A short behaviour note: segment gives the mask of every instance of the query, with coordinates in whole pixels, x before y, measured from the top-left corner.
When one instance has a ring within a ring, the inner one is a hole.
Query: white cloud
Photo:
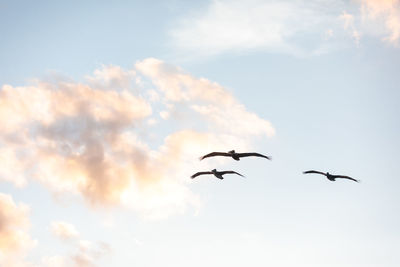
[[[44,267],[65,267],[70,266],[65,257],[57,255],[58,256],[47,256],[42,258],[41,265],[39,266]]]
[[[296,55],[304,55],[316,52],[324,46],[325,39],[321,35],[329,28],[336,26],[335,17],[335,11],[343,5],[343,1],[319,1],[315,0],[309,1],[268,1],[252,0],[248,1],[242,0],[214,0],[206,9],[194,14],[190,14],[179,20],[176,27],[169,32],[174,46],[181,50],[196,52],[200,51],[203,55],[218,54],[226,52],[238,52],[252,50],[260,50],[270,52],[278,52]]]
[[[342,15],[339,16],[339,19],[343,21],[344,26],[344,30],[350,32],[353,39],[357,46],[359,45],[360,41],[360,34],[358,30],[356,29],[355,24],[354,22],[355,18],[354,16],[350,14],[345,11],[343,11]]]
[[[0,156],[7,160],[0,162],[0,178],[22,186],[32,178],[40,182],[56,194],[72,193],[80,195],[91,205],[123,205],[134,209],[147,218],[158,218],[185,211],[189,205],[197,209],[201,206],[199,199],[186,185],[190,182],[188,178],[199,165],[198,156],[212,149],[241,149],[248,148],[256,136],[274,136],[274,129],[269,122],[248,111],[236,98],[220,85],[203,78],[197,78],[159,60],[150,58],[137,63],[134,70],[124,70],[117,66],[105,66],[95,71],[93,77],[87,77],[87,83],[58,80],[51,82],[38,81],[34,85],[15,87],[4,85],[0,91]],[[75,231],[64,224],[53,224],[53,231],[59,236],[74,235]],[[153,136],[155,127],[162,129],[159,136]],[[159,145],[155,146],[147,137],[156,138]],[[158,118],[160,110],[164,120]]]
[[[205,7],[178,18],[173,28],[169,32],[171,43],[180,53],[203,57],[232,52],[237,53],[255,50],[276,53],[284,53],[299,56],[318,54],[342,47],[347,44],[349,39],[359,45],[361,36],[382,37],[391,44],[396,45],[400,37],[400,0],[356,0],[352,1],[336,0],[297,0],[293,1],[289,0],[213,0]],[[331,33],[335,32],[335,36],[329,34],[327,39],[327,30]],[[344,23],[344,30],[340,23]]]

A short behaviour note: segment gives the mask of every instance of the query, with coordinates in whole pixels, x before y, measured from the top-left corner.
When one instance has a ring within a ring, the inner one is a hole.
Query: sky
[[[170,0],[160,1],[0,1],[0,266],[20,267],[155,266],[274,266],[278,267],[327,266],[331,267],[400,266],[400,228],[399,134],[400,0],[231,0],[197,1]],[[213,151],[255,151],[272,157],[271,161],[261,158],[244,158],[239,161],[215,157],[199,161],[200,156]],[[245,176],[226,175],[224,181],[208,175],[190,179],[191,174],[212,169],[237,171]],[[302,175],[307,169],[346,175],[359,179],[360,183],[342,179],[332,182],[319,175]]]

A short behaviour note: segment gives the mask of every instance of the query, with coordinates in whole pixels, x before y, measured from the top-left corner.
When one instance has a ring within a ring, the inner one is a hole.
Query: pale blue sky
[[[58,194],[53,187],[40,182],[25,169],[27,185],[20,189],[4,177],[0,184],[0,193],[10,195],[15,203],[24,203],[31,208],[27,216],[31,226],[21,228],[36,242],[35,246],[20,250],[26,255],[21,266],[68,266],[74,255],[81,255],[97,266],[322,266],[398,266],[400,239],[400,189],[398,155],[400,147],[399,100],[400,38],[396,36],[396,27],[389,29],[385,23],[390,16],[400,25],[400,3],[393,0],[393,6],[379,5],[373,0],[351,1],[205,1],[201,2],[170,0],[145,3],[141,1],[86,1],[50,2],[0,1],[0,85],[23,86],[35,85],[34,80],[68,79],[86,83],[86,77],[104,66],[112,65],[140,73],[140,67],[134,63],[155,57],[167,64],[164,75],[169,75],[174,65],[196,78],[205,78],[220,85],[250,112],[271,123],[276,132],[274,136],[266,137],[264,128],[257,133],[231,134],[246,139],[239,147],[247,147],[272,156],[273,160],[253,159],[217,161],[197,162],[192,166],[184,162],[175,165],[178,184],[196,196],[200,204],[192,204],[186,197],[183,211],[173,203],[170,215],[149,220],[141,211],[141,197],[132,208],[122,204],[92,207],[83,192],[71,190]],[[158,122],[153,128],[143,123],[135,124],[132,131],[156,153],[167,135],[186,129],[219,134],[218,126],[185,112],[192,106],[203,102],[197,98],[191,102],[175,102],[164,99],[151,106]],[[186,182],[180,182],[201,169],[187,167],[200,168],[232,169],[244,174],[247,178],[229,177],[221,181],[208,176]],[[53,221],[62,221],[73,225],[79,233],[79,238],[67,241],[58,238],[50,229]],[[302,171],[313,169],[352,176],[363,181],[359,184],[340,179],[333,183],[317,175],[303,175]],[[133,95],[147,96],[148,90],[162,88],[151,75],[143,74],[144,83],[130,86]],[[82,249],[78,244],[82,239],[93,243],[94,251]],[[163,121],[157,113],[163,110],[169,110],[173,119]],[[1,134],[0,148],[7,148],[7,142]],[[232,119],[232,129],[242,122]],[[99,248],[101,243],[106,243],[110,250]],[[168,199],[176,193],[163,192]],[[209,104],[217,106],[219,98]],[[15,264],[12,257],[7,263]]]

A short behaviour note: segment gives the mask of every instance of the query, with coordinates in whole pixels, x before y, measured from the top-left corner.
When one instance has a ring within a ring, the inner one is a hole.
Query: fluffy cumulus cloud
[[[206,6],[178,19],[170,31],[172,45],[179,50],[202,56],[231,52],[239,52],[257,50],[290,54],[298,56],[314,55],[327,52],[354,43],[358,46],[363,36],[384,36],[383,39],[393,44],[397,44],[400,32],[400,9],[399,0],[355,0],[351,1],[337,0],[298,0],[294,1],[288,0],[213,0]]]
[[[23,204],[16,204],[13,200],[11,196],[1,193],[0,194],[0,266],[23,266],[22,258],[24,257],[26,251],[35,245],[35,241],[32,240],[28,232],[30,225],[28,217],[28,207]]]
[[[150,58],[136,63],[133,70],[125,70],[117,66],[104,66],[85,78],[84,82],[56,79],[50,81],[38,80],[32,85],[15,87],[10,85],[3,85],[0,92],[0,178],[22,187],[32,179],[40,182],[55,194],[74,194],[82,197],[90,206],[124,205],[138,211],[145,217],[162,217],[172,213],[185,211],[188,206],[200,207],[199,199],[188,187],[190,173],[200,166],[197,157],[211,149],[249,148],[253,138],[274,135],[274,130],[270,123],[247,110],[233,95],[220,85],[203,78],[197,78],[159,60]],[[52,229],[57,235],[67,237],[76,234],[74,229],[65,224],[54,223]]]

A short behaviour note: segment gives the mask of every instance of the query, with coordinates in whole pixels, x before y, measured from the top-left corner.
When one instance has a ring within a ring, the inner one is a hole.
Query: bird
[[[360,182],[360,180],[355,179],[351,177],[342,175],[333,175],[328,172],[326,173],[318,171],[312,170],[308,170],[310,171],[304,171],[303,174],[307,174],[312,173],[320,174],[326,176],[330,181],[334,181],[338,178],[342,178],[351,180],[356,182]]]
[[[234,171],[217,171],[216,169],[212,169],[214,170],[202,172],[198,172],[192,175],[191,178],[194,179],[196,177],[201,175],[212,174],[219,179],[224,179],[223,176],[223,175],[228,174],[236,174],[240,176],[244,177],[243,175]]]
[[[246,153],[238,153],[234,151],[236,150],[230,150],[232,151],[224,152],[213,152],[200,157],[200,160],[202,160],[209,157],[220,156],[232,157],[234,160],[239,161],[241,157],[246,157],[253,156],[267,158],[265,159],[271,160],[271,157],[266,156],[259,153],[254,152]]]

